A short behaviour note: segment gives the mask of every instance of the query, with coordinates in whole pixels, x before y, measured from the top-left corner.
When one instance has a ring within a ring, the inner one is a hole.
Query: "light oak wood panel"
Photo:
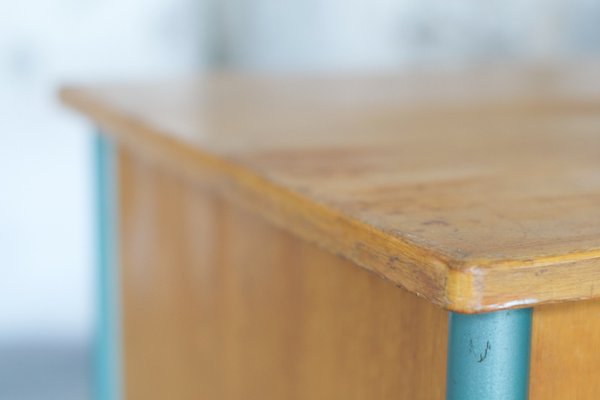
[[[100,88],[64,90],[63,100],[86,114],[124,144],[198,179],[207,179],[226,199],[261,215],[279,227],[337,253],[444,308],[465,313],[600,297],[600,127],[600,94],[597,63],[586,67],[572,66],[561,69],[485,70],[463,73],[386,76],[273,77],[222,75],[163,84],[110,86]]]
[[[260,217],[220,197],[213,187],[186,177],[154,160],[120,150],[120,234],[122,270],[125,390],[127,400],[178,399],[261,399],[416,399],[431,400],[444,399],[447,325],[447,313],[424,300],[353,264],[276,228]]]
[[[586,301],[582,302],[551,305],[534,309],[532,325],[532,348],[530,382],[530,400],[561,400],[565,399],[580,400],[593,400],[598,399],[600,392],[600,379],[598,379],[600,368],[600,301]]]

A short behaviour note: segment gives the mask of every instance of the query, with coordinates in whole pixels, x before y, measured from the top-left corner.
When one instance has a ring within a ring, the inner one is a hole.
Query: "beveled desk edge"
[[[67,88],[61,90],[60,96],[64,103],[86,115],[102,128],[104,133],[114,136],[122,146],[134,147],[145,156],[167,164],[203,183],[217,186],[223,196],[261,215],[276,225],[349,260],[414,293],[447,310],[463,313],[477,313],[514,308],[529,307],[539,304],[595,298],[600,297],[600,251],[570,253],[533,260],[464,260],[454,259],[393,236],[273,183],[257,174],[230,161],[178,140],[164,132],[95,98],[93,89]],[[590,289],[581,285],[582,280],[599,283]]]

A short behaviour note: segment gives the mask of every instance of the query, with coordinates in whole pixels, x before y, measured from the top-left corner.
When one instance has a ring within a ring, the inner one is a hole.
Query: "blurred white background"
[[[479,63],[544,62],[594,55],[600,50],[600,3],[589,0],[452,0],[24,0],[0,1],[0,399],[85,399],[89,390],[88,358],[93,307],[93,241],[91,181],[91,126],[56,103],[56,92],[61,83],[156,78],[219,67],[261,70],[303,70],[453,68]]]
[[[115,80],[121,78],[150,78],[188,72],[202,66],[203,40],[200,21],[203,11],[197,2],[186,0],[20,0],[16,1],[0,1],[0,329],[0,399],[81,400],[89,397],[89,360],[93,307],[94,269],[91,137],[91,126],[66,110],[56,101],[57,89],[62,82]]]
[[[0,149],[2,193],[0,212],[0,246],[2,257],[0,287],[0,338],[34,336],[42,332],[56,336],[71,335],[81,336],[88,331],[90,303],[91,217],[90,179],[92,175],[88,132],[90,128],[86,123],[65,110],[57,101],[57,88],[65,81],[99,81],[124,77],[140,79],[188,72],[200,65],[200,36],[197,28],[199,11],[193,1],[137,0],[82,1],[68,0],[21,0],[17,2],[3,2],[0,11]]]

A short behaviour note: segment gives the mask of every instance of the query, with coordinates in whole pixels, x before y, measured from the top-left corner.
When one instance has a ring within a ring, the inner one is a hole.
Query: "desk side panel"
[[[600,388],[600,301],[589,301],[557,304],[538,307],[534,309],[532,324],[532,342],[530,378],[530,400],[560,400],[564,399],[595,400],[599,398]]]
[[[120,207],[125,399],[130,400],[185,399],[434,399],[444,399],[448,313],[369,272],[278,229],[243,208],[222,200],[211,188],[121,148],[120,153]]]

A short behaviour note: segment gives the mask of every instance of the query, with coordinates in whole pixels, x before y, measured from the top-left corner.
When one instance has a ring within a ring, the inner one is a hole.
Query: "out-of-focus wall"
[[[83,337],[89,332],[91,315],[92,263],[91,153],[90,126],[58,104],[56,98],[57,87],[64,82],[138,79],[189,72],[203,66],[206,41],[203,4],[193,0],[21,0],[0,2],[0,340],[33,340],[39,337]]]
[[[216,0],[220,5],[222,59],[241,68],[262,69],[324,69],[333,70],[359,68],[379,69],[459,67],[475,63],[512,62],[516,61],[545,62],[587,55],[600,52],[600,3],[589,0],[496,0],[487,1],[467,0],[301,0]]]

